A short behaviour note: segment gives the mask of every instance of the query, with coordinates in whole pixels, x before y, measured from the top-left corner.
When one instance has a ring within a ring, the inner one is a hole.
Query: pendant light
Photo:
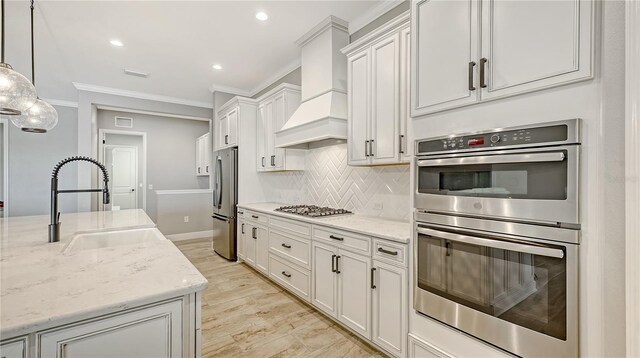
[[[45,133],[56,126],[58,121],[58,115],[56,110],[51,105],[37,97],[36,101],[31,107],[24,111],[18,116],[11,116],[11,122],[23,131],[33,133]],[[34,49],[34,22],[33,18],[34,12],[34,0],[31,0],[31,51],[32,73],[32,83],[35,89],[35,72]]]
[[[4,19],[5,11],[4,7],[5,1],[1,0],[1,26],[0,65],[0,115],[4,115],[15,116],[19,115],[34,104],[37,96],[35,88],[28,79],[13,69],[9,64],[5,63],[5,24]]]

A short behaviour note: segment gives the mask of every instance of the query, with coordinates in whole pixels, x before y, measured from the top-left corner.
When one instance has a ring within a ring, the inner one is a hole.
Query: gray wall
[[[287,83],[300,86],[301,84],[301,67],[299,67],[277,80],[254,95],[252,98],[257,98],[261,96],[282,83]]]
[[[9,123],[9,202],[5,203],[11,216],[19,216],[48,214],[50,210],[50,181],[52,169],[56,163],[67,157],[77,155],[77,109],[70,107],[54,106],[58,113],[59,118],[57,126],[47,133],[43,134],[26,133]],[[59,179],[59,187],[62,189],[77,188],[77,163],[67,164],[60,172]],[[59,208],[61,213],[77,211],[77,196],[86,194],[60,194]],[[89,164],[81,163],[82,168],[89,167]]]
[[[406,11],[410,10],[410,2],[408,1],[404,1],[397,6],[387,12],[368,24],[357,31],[350,35],[350,42],[353,42],[361,38],[387,22],[392,19],[398,16]]]
[[[197,192],[173,193],[157,194],[157,221],[158,229],[165,235],[173,235],[177,234],[210,231],[213,227],[213,221],[211,215],[213,204],[213,194],[211,190],[202,190]],[[189,216],[189,222],[184,222],[184,216]],[[210,233],[206,235],[210,237]]]
[[[209,123],[205,121],[190,120],[152,115],[103,110],[98,110],[97,117],[98,129],[112,129],[147,133],[147,185],[153,185],[153,190],[147,190],[147,212],[154,222],[157,218],[155,190],[184,189],[209,189],[209,178],[195,176],[196,139],[209,131]],[[115,127],[114,122],[114,116],[134,117],[132,129]]]
[[[143,184],[144,164],[144,156],[142,136],[134,135],[106,134],[106,145],[115,145],[132,146],[137,148],[138,154],[137,162],[138,162],[138,185],[136,189],[138,191],[137,204],[137,208],[143,208],[143,196],[142,194],[146,189],[139,184]],[[103,159],[103,164],[107,165],[107,169],[109,170],[110,177],[114,177],[109,168],[107,162],[106,155]]]

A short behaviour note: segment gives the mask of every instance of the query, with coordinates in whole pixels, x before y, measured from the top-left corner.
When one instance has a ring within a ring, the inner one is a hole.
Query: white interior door
[[[137,209],[137,184],[138,162],[138,155],[136,147],[120,146],[108,146],[106,149],[106,162],[110,177],[110,182],[111,204],[112,210]]]

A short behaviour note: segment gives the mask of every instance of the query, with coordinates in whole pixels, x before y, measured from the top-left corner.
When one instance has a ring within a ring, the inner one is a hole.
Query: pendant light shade
[[[56,110],[48,103],[38,98],[34,104],[28,109],[18,116],[12,116],[10,117],[13,124],[18,127],[23,131],[33,133],[45,133],[55,127],[58,121],[58,115]]]
[[[34,85],[25,77],[11,68],[11,66],[5,63],[0,63],[0,114],[5,115],[15,116],[19,115],[33,105],[37,99],[36,91]]]

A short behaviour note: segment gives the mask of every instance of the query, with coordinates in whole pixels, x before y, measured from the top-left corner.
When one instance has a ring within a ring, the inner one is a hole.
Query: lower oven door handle
[[[502,249],[517,252],[519,252],[556,258],[564,259],[564,251],[559,249],[524,244],[476,237],[441,231],[419,227],[416,229],[418,233],[448,240],[483,246],[488,247]]]
[[[551,152],[549,153],[512,154],[500,155],[476,156],[471,157],[453,158],[432,159],[418,160],[417,165],[421,167],[443,166],[460,165],[487,164],[516,163],[545,162],[557,162],[565,160],[565,154],[562,152]]]

